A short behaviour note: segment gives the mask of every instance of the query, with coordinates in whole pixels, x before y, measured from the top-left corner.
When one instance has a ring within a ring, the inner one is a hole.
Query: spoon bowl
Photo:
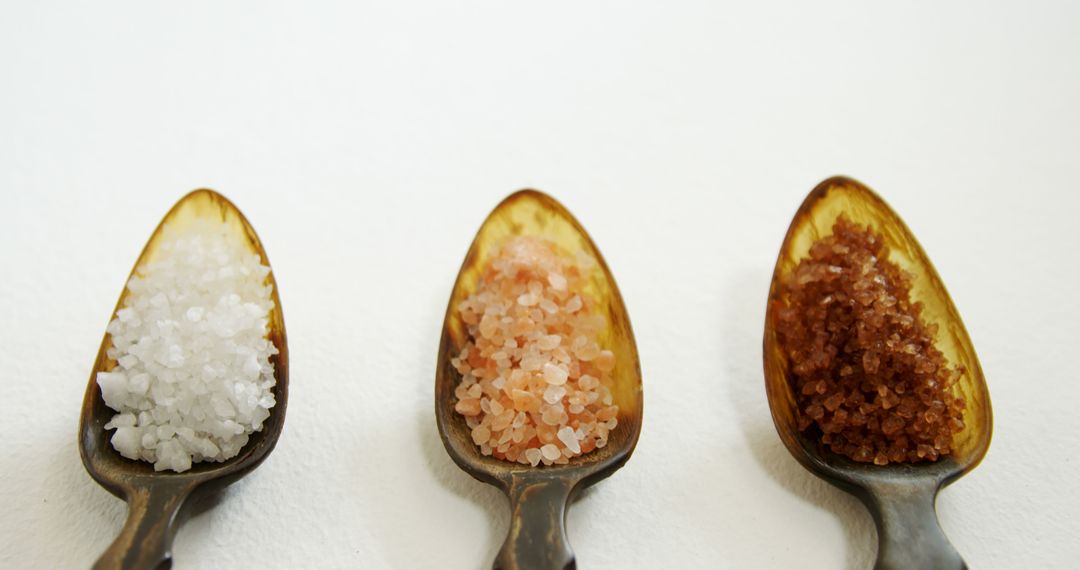
[[[269,339],[279,352],[271,357],[276,383],[273,389],[276,402],[261,430],[254,433],[238,455],[221,463],[207,462],[194,463],[190,470],[180,473],[169,471],[155,472],[152,463],[124,458],[110,444],[111,432],[103,428],[117,412],[106,406],[96,379],[98,373],[111,371],[118,364],[106,354],[111,345],[110,335],[106,333],[96,358],[84,398],[78,434],[80,453],[84,466],[93,479],[114,495],[129,503],[129,516],[119,536],[95,564],[96,569],[151,569],[171,567],[171,543],[177,529],[181,508],[192,498],[212,494],[247,474],[261,463],[275,446],[283,426],[288,390],[288,354],[285,328],[276,284],[272,271],[267,276],[274,306],[269,319]],[[201,218],[224,222],[268,268],[270,263],[255,232],[241,212],[226,198],[210,190],[197,190],[185,196],[168,212],[150,238],[136,262],[129,278],[156,256],[166,226],[183,229]],[[126,283],[112,315],[122,308],[128,293]]]
[[[876,569],[919,568],[965,568],[964,562],[948,541],[938,523],[934,507],[938,491],[975,467],[988,450],[992,429],[992,416],[989,394],[977,356],[958,313],[928,257],[905,224],[885,202],[867,187],[850,178],[836,177],[823,181],[807,196],[790,225],[779,254],[770,290],[764,337],[764,367],[767,394],[774,423],[785,446],[802,465],[816,475],[859,498],[871,512],[877,526],[879,541]],[[815,241],[831,234],[833,225],[841,213],[854,223],[871,227],[881,234],[890,251],[889,260],[914,275],[910,298],[923,304],[922,320],[939,326],[935,345],[952,365],[964,366],[963,374],[951,389],[965,400],[964,429],[953,436],[953,453],[934,462],[879,465],[855,462],[830,451],[820,440],[816,427],[802,433],[797,426],[797,402],[789,372],[788,359],[776,336],[777,311],[786,304],[780,287],[783,277],[793,271]]]
[[[612,474],[628,460],[638,440],[642,416],[641,376],[636,347],[628,315],[612,275],[586,231],[561,204],[545,194],[532,190],[523,190],[509,196],[492,211],[476,235],[456,280],[446,313],[437,362],[435,393],[435,412],[440,435],[447,452],[459,467],[477,479],[495,486],[508,495],[512,510],[509,534],[495,562],[495,569],[572,569],[576,564],[565,534],[565,514],[568,503],[582,489]],[[585,251],[597,261],[582,292],[596,300],[598,309],[608,320],[607,328],[600,334],[599,342],[615,354],[613,397],[619,407],[618,426],[609,436],[608,446],[571,459],[569,464],[533,467],[482,455],[472,440],[465,419],[454,411],[454,389],[462,378],[450,362],[467,342],[468,331],[457,310],[458,305],[477,289],[484,267],[497,246],[508,237],[522,235],[539,236],[551,240],[567,252]]]

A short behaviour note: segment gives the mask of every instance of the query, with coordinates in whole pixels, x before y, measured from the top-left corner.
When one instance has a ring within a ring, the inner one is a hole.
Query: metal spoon
[[[126,459],[113,449],[109,441],[111,434],[103,428],[116,412],[105,405],[96,380],[97,372],[112,370],[117,364],[107,356],[111,338],[106,334],[94,364],[83,402],[79,430],[80,451],[83,463],[90,475],[107,490],[129,503],[129,516],[120,534],[94,565],[95,569],[155,569],[171,567],[171,545],[178,527],[178,515],[189,498],[208,495],[243,477],[262,462],[276,444],[284,422],[288,382],[288,353],[284,323],[273,272],[266,277],[275,307],[270,315],[269,338],[280,353],[271,359],[277,384],[273,389],[276,401],[261,431],[254,433],[239,455],[221,463],[201,462],[182,474],[169,471],[155,472],[151,463]],[[198,219],[222,220],[269,267],[269,261],[254,230],[239,210],[227,199],[212,190],[196,190],[183,197],[166,215],[150,238],[135,265],[135,269],[153,259],[157,252],[165,226],[183,228]],[[125,286],[113,314],[122,307],[128,290]]]
[[[941,530],[934,507],[938,491],[975,467],[986,453],[991,438],[992,422],[990,399],[980,365],[962,322],[942,282],[912,233],[887,204],[867,187],[849,178],[836,177],[823,181],[807,196],[789,227],[777,261],[771,287],[764,337],[764,363],[766,387],[774,424],[789,451],[807,470],[859,498],[871,512],[877,527],[879,542],[875,569],[959,569],[967,566]],[[778,286],[783,276],[794,269],[816,240],[830,234],[833,224],[842,212],[856,224],[869,225],[882,234],[891,252],[889,260],[915,275],[911,296],[924,304],[922,319],[938,325],[937,345],[951,364],[966,367],[954,390],[965,398],[964,431],[954,435],[952,454],[932,463],[877,465],[853,462],[826,449],[814,435],[798,431],[796,400],[788,374],[788,361],[777,339],[774,325],[781,300]]]
[[[543,193],[532,190],[522,190],[508,197],[493,210],[478,232],[464,261],[451,295],[445,318],[436,371],[435,400],[436,419],[444,446],[451,457],[462,469],[477,479],[500,488],[509,498],[512,512],[509,533],[494,563],[494,569],[517,570],[561,570],[575,567],[575,558],[566,538],[565,517],[568,504],[580,490],[612,474],[628,460],[638,440],[642,415],[641,377],[636,346],[627,313],[615,283],[599,252],[583,228],[561,204]],[[483,456],[472,440],[464,418],[454,411],[454,390],[461,378],[450,362],[466,343],[467,331],[457,310],[457,305],[473,292],[493,247],[508,237],[517,235],[537,235],[552,240],[568,252],[585,251],[598,261],[584,293],[594,296],[609,325],[600,342],[616,354],[614,400],[619,407],[618,426],[611,434],[607,446],[571,460],[569,464],[532,467]]]

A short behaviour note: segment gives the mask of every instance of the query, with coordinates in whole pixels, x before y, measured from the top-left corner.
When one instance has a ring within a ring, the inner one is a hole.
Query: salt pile
[[[606,446],[610,432],[617,427],[618,406],[613,404],[611,373],[617,364],[613,353],[601,347],[597,339],[607,323],[605,317],[594,309],[594,302],[583,292],[585,281],[596,261],[582,252],[572,256],[543,238],[515,237],[500,246],[485,269],[477,291],[457,307],[471,338],[451,363],[463,377],[455,390],[455,411],[465,417],[473,441],[485,455],[532,466],[568,463],[570,459]]]
[[[914,277],[889,259],[889,249],[880,233],[840,216],[833,226],[833,234],[817,240],[781,288],[788,303],[777,312],[777,334],[788,356],[799,405],[798,424],[800,431],[817,431],[830,450],[859,462],[877,464],[935,461],[952,453],[953,435],[962,432],[965,400],[951,391],[965,369],[951,365],[935,344],[937,325],[923,321],[922,304],[910,298]]]
[[[97,381],[106,405],[118,412],[104,428],[116,430],[110,442],[123,457],[154,463],[155,472],[169,469],[180,472],[190,469],[193,462],[224,461],[237,455],[255,431],[260,431],[276,401],[271,390],[275,384],[274,371],[268,359],[278,351],[267,338],[272,307],[271,286],[264,281],[271,270],[222,224],[201,220],[181,232],[166,227],[156,259],[138,269],[129,282],[126,300],[107,329],[112,345],[107,355],[118,364],[111,372],[98,372]]]

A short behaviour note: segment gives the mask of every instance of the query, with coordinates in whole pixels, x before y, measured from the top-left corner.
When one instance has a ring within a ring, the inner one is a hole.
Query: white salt
[[[221,462],[237,455],[252,433],[260,431],[274,404],[274,372],[269,360],[278,350],[266,339],[273,305],[270,286],[263,283],[270,270],[223,224],[201,221],[180,232],[167,227],[154,261],[138,268],[128,285],[124,304],[108,328],[112,346],[107,355],[120,365],[110,372],[100,372],[96,378],[106,405],[118,412],[105,427],[116,430],[110,441],[123,457],[154,463],[155,470],[187,471],[195,461]]]

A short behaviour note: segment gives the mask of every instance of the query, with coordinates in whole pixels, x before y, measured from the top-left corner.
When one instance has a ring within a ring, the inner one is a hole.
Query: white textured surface
[[[938,512],[951,539],[974,568],[1069,568],[1080,555],[1080,479],[1076,478],[1080,392],[1074,371],[1078,340],[1076,217],[1080,207],[1080,5],[1074,2],[742,3],[737,10],[711,2],[657,4],[457,2],[297,5],[129,2],[92,3],[8,2],[0,10],[0,268],[1,427],[7,447],[0,457],[0,567],[85,568],[123,524],[124,506],[91,481],[79,463],[74,437],[80,400],[110,311],[143,242],[172,202],[192,187],[212,186],[234,199],[261,233],[278,279],[290,341],[292,382],[286,431],[269,461],[182,529],[175,544],[176,568],[480,568],[488,565],[507,525],[506,508],[496,491],[463,475],[442,452],[432,418],[432,382],[439,327],[453,277],[477,225],[502,196],[521,186],[538,187],[559,196],[590,230],[619,280],[637,332],[645,381],[646,420],[638,449],[628,466],[590,491],[570,510],[570,537],[582,568],[867,568],[874,553],[874,533],[863,507],[800,469],[772,431],[762,386],[759,337],[772,262],[790,216],[806,192],[828,174],[850,173],[880,191],[908,222],[939,267],[976,343],[993,395],[997,433],[984,464],[941,495]]]

